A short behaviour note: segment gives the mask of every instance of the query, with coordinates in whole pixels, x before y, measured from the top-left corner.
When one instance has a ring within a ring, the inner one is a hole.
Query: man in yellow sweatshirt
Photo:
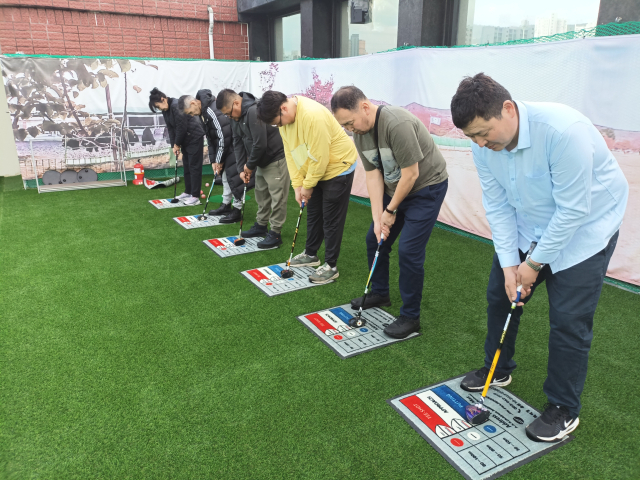
[[[291,267],[316,266],[321,265],[316,253],[325,239],[325,263],[308,277],[311,282],[320,284],[329,282],[339,277],[337,265],[357,158],[357,152],[353,142],[338,123],[328,109],[311,99],[300,96],[288,97],[281,92],[267,91],[258,103],[257,112],[258,118],[269,125],[278,126],[283,141],[288,169],[295,193],[296,201],[300,204],[304,201],[307,207],[307,238],[304,252],[292,259]]]

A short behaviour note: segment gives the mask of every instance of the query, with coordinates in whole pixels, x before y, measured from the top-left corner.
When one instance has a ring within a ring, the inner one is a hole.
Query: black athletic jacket
[[[233,141],[231,127],[230,119],[221,113],[216,107],[215,102],[215,98],[209,89],[200,89],[195,98],[201,102],[201,115],[204,125],[209,147],[209,157],[212,164],[217,163],[225,163],[223,159],[232,151],[232,145]]]
[[[239,92],[242,98],[241,115],[239,121],[231,120],[231,126],[233,133],[233,144],[239,173],[244,170],[245,163],[249,169],[253,170],[257,167],[265,167],[275,161],[285,157],[283,142],[277,127],[265,124],[257,118],[257,110],[256,99],[252,94],[245,92]]]
[[[178,104],[178,99],[168,97],[169,109],[162,112],[168,131],[171,146],[176,145],[181,146],[198,142],[205,134],[204,127],[200,118],[187,115],[179,111]]]
[[[231,127],[231,120],[220,112],[216,107],[215,102],[215,98],[209,89],[203,89],[198,91],[196,97],[201,103],[201,116],[204,124],[208,142],[209,157],[212,164],[217,163],[223,164],[228,182],[234,196],[238,199],[242,198],[244,184],[240,178],[236,163],[236,159],[233,148],[233,137]],[[247,186],[248,190],[254,187],[255,183],[255,174]]]

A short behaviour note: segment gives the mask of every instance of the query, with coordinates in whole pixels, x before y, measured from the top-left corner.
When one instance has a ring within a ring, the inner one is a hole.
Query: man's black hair
[[[288,99],[286,95],[281,92],[271,90],[264,93],[262,97],[257,104],[257,115],[258,119],[267,124],[271,124],[273,120],[280,116],[281,112],[280,108]]]
[[[221,110],[224,108],[228,107],[230,103],[234,100],[237,94],[234,90],[228,89],[222,89],[218,94],[216,98],[216,109]]]
[[[152,112],[156,113],[158,110],[155,104],[162,102],[164,98],[169,98],[156,87],[150,92],[149,101],[149,107]]]
[[[501,119],[502,113],[503,105],[506,100],[512,100],[510,93],[501,85],[490,77],[481,72],[472,77],[466,77],[461,81],[457,90],[451,101],[450,108],[454,125],[461,129],[467,127],[476,117],[480,117],[487,121],[493,118]]]
[[[361,101],[368,99],[363,92],[358,88],[354,86],[343,86],[335,93],[331,99],[331,109],[334,114],[339,109],[345,109],[351,111],[355,111]]]

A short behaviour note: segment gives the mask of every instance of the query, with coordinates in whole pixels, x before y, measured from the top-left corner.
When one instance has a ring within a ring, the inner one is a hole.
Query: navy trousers
[[[398,249],[399,263],[399,287],[403,304],[400,310],[400,315],[419,320],[424,278],[425,249],[436,221],[448,187],[448,179],[443,182],[426,187],[406,197],[397,209],[396,220],[390,231],[390,235],[381,246],[377,265],[372,278],[372,293],[383,295],[389,295],[389,257],[393,245],[401,232]],[[371,268],[377,247],[373,221],[366,237],[369,268]],[[383,205],[385,209],[391,200],[388,195],[384,194]]]
[[[593,320],[606,272],[618,238],[617,232],[603,250],[582,262],[567,269],[553,273],[548,265],[541,270],[529,296],[523,300],[525,304],[529,301],[538,285],[545,281],[548,294],[550,329],[548,348],[549,354],[546,378],[543,389],[550,403],[567,407],[573,418],[577,417],[581,408],[580,398],[583,390],[587,372],[588,357],[593,336]],[[490,368],[501,336],[511,303],[506,294],[504,283],[504,274],[495,253],[487,290],[488,331],[485,343],[485,367]],[[514,359],[516,338],[523,309],[517,306],[512,317],[496,369],[496,374],[510,374],[517,367]],[[520,252],[521,261],[525,259],[525,254]]]

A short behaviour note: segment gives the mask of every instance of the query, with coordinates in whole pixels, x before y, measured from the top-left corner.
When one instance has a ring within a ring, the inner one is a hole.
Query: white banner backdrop
[[[623,170],[631,187],[628,207],[617,248],[607,275],[640,286],[640,242],[634,239],[640,238],[640,90],[640,35],[590,38],[540,44],[446,49],[414,49],[341,59],[312,60],[266,63],[200,61],[131,61],[131,69],[125,72],[115,69],[119,75],[105,80],[109,86],[113,115],[121,119],[126,96],[126,111],[131,115],[148,113],[148,92],[155,86],[174,98],[207,87],[215,94],[223,88],[248,91],[259,97],[270,88],[290,95],[303,95],[314,99],[328,107],[332,94],[342,85],[357,85],[372,101],[405,107],[419,117],[429,129],[445,156],[450,177],[449,190],[438,219],[444,223],[487,238],[492,238],[482,205],[480,185],[472,159],[469,140],[452,124],[449,108],[450,101],[463,76],[484,72],[505,86],[515,99],[527,101],[546,101],[566,104],[586,114],[600,130]],[[101,84],[78,91],[74,101],[91,115],[107,113],[105,92]],[[12,74],[4,82],[20,80],[18,58],[3,57],[3,70]],[[363,168],[359,164],[352,194],[367,197]],[[141,160],[146,168],[161,168],[168,158],[163,158],[152,164],[151,159]],[[20,103],[19,97],[9,97],[9,105]],[[90,72],[100,72],[101,66],[90,65]],[[27,121],[20,119],[23,128],[27,128]],[[23,142],[17,141],[19,155]]]

